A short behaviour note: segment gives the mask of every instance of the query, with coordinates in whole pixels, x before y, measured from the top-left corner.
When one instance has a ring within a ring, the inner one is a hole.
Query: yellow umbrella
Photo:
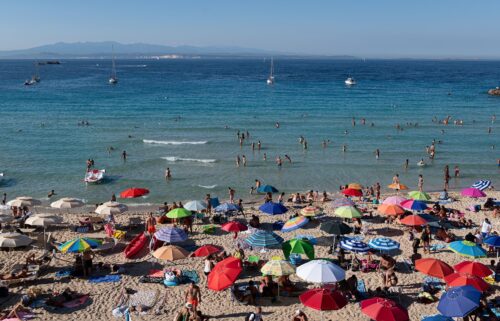
[[[353,189],[362,190],[363,188],[363,186],[361,184],[357,183],[350,183],[348,186],[348,188]]]
[[[393,184],[395,183],[388,185],[388,188],[396,190],[406,190],[409,188],[406,185],[402,184]]]
[[[186,250],[180,247],[172,245],[167,245],[169,246],[163,246],[159,248],[153,252],[153,256],[159,259],[170,261],[173,261],[187,258],[189,254]]]
[[[295,268],[290,262],[283,260],[270,260],[261,268],[261,272],[265,275],[277,276],[290,275],[295,273]]]

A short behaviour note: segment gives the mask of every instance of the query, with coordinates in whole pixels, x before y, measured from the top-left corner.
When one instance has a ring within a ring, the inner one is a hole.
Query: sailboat
[[[34,85],[39,82],[41,81],[41,79],[39,75],[39,64],[37,61],[35,64],[35,74],[32,75],[31,79],[25,81],[24,84],[26,86]]]
[[[116,84],[118,83],[118,79],[116,75],[115,57],[114,56],[114,48],[112,47],[113,54],[112,59],[112,70],[111,75],[109,79],[109,83],[112,84]]]
[[[271,58],[271,61],[270,74],[267,80],[267,84],[269,85],[273,85],[275,81],[274,72],[274,67],[273,58]]]

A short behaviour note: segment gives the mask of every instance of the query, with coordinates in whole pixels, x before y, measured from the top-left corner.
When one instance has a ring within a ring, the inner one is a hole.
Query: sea
[[[488,96],[487,90],[500,85],[500,61],[295,59],[274,58],[276,83],[270,86],[265,83],[270,69],[270,59],[212,59],[116,60],[118,85],[108,84],[111,67],[110,60],[62,60],[60,65],[43,65],[39,67],[41,82],[32,86],[22,85],[34,72],[34,62],[29,60],[0,60],[0,172],[5,173],[0,182],[0,193],[7,193],[8,200],[23,194],[46,200],[49,191],[53,189],[58,197],[68,196],[81,198],[92,204],[107,201],[114,194],[131,187],[144,187],[151,191],[148,197],[123,201],[131,205],[201,199],[208,193],[226,200],[229,187],[236,189],[236,198],[246,198],[256,178],[286,193],[311,190],[335,192],[341,185],[353,182],[369,185],[379,182],[385,189],[397,172],[402,182],[415,190],[419,174],[423,174],[425,191],[440,191],[443,187],[443,167],[449,164],[452,177],[454,166],[460,166],[460,177],[451,179],[450,188],[457,189],[468,186],[480,179],[489,179],[499,186],[500,173],[497,161],[500,157],[500,120],[492,121],[492,115],[500,116],[500,97]],[[87,159],[94,159],[96,169],[106,169],[106,179],[99,185],[88,185],[83,182]],[[425,150],[435,139],[437,156],[430,161]],[[292,159],[279,168],[274,159],[285,154]],[[241,148],[237,136],[238,131],[251,134]],[[247,167],[235,165],[238,154],[247,158]],[[348,87],[344,82],[348,76],[354,77],[358,84]],[[451,120],[447,126],[436,122],[449,116]],[[171,169],[172,179],[167,181],[164,176],[167,168]],[[301,135],[307,140],[308,149],[298,142]],[[423,158],[428,165],[420,168],[416,163]],[[453,125],[456,119],[463,120],[463,125]],[[128,156],[125,162],[120,155],[124,150]],[[375,149],[380,150],[380,159],[375,158]],[[261,151],[257,150],[257,141],[261,141]],[[407,158],[410,167],[403,167]]]

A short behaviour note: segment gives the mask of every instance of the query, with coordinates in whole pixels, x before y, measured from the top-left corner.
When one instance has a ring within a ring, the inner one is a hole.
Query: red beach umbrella
[[[445,277],[444,279],[448,286],[453,287],[461,286],[470,285],[477,289],[478,291],[483,292],[488,289],[489,285],[482,279],[476,276],[470,274],[458,273],[454,273]]]
[[[337,291],[333,291],[333,293],[330,289],[320,288],[309,290],[299,296],[299,298],[302,304],[313,309],[322,311],[329,310],[337,310],[342,308],[347,305],[347,301],[341,293]]]
[[[120,195],[121,198],[135,198],[143,196],[149,194],[150,191],[148,189],[142,188],[130,188],[121,192]]]
[[[415,269],[420,272],[428,275],[442,279],[446,276],[455,273],[452,267],[446,263],[440,260],[431,258],[424,258],[415,261]]]
[[[208,288],[209,288],[215,291],[220,291],[232,286],[242,272],[242,265],[241,260],[234,257],[229,257],[216,264],[208,276]]]
[[[233,232],[235,233],[234,238],[236,238],[238,232],[247,230],[248,228],[247,226],[239,222],[235,221],[231,221],[231,222],[224,223],[221,228],[222,228],[222,230],[229,232]]]
[[[342,191],[342,194],[349,196],[359,197],[364,195],[363,194],[362,191],[357,189],[351,188],[347,188]]]
[[[407,310],[404,309],[396,304],[394,301],[377,297],[361,301],[361,306],[362,312],[373,320],[378,321],[409,321],[409,316]]]
[[[221,250],[220,248],[213,245],[205,245],[200,247],[193,252],[193,256],[198,257],[206,257],[212,254],[220,252]]]
[[[401,224],[407,225],[410,226],[421,226],[427,224],[427,221],[420,216],[418,215],[410,215],[400,220]]]
[[[455,270],[460,273],[469,274],[482,278],[489,276],[494,273],[487,266],[479,262],[471,261],[464,261],[454,266]]]

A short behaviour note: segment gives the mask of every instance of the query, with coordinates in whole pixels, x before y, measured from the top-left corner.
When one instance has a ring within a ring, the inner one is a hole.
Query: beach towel
[[[101,283],[114,282],[118,282],[121,280],[121,276],[119,275],[105,275],[103,276],[94,276],[89,278],[88,282],[91,283]]]
[[[72,309],[80,307],[87,303],[89,299],[90,299],[88,295],[84,295],[79,298],[63,303],[63,307],[65,308]]]
[[[69,268],[65,269],[63,269],[55,273],[55,276],[59,278],[71,276],[74,271],[73,269]]]
[[[193,282],[196,284],[200,281],[200,278],[196,270],[183,270],[182,273],[181,283],[183,284],[187,284]]]
[[[432,252],[436,252],[440,250],[445,248],[447,246],[443,244],[434,244],[430,246],[430,251]]]
[[[163,278],[165,273],[165,271],[164,270],[156,269],[152,269],[148,272],[148,276],[151,277],[158,277]]]

